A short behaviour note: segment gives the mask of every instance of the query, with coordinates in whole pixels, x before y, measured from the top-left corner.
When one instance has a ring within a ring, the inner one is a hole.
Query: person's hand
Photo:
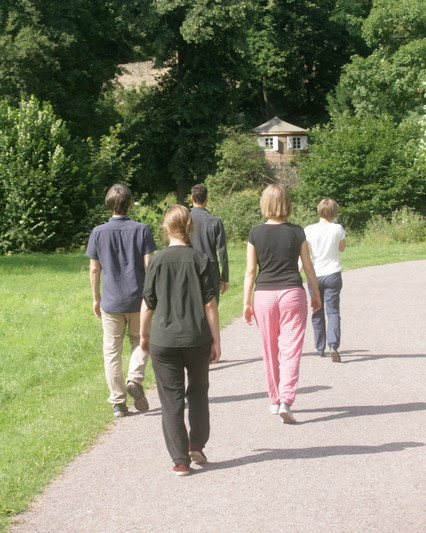
[[[220,293],[223,294],[229,289],[229,282],[226,282],[220,281]]]
[[[322,306],[321,299],[319,295],[313,295],[311,298],[311,303],[312,313],[315,313],[320,310]]]
[[[220,343],[218,343],[212,342],[212,344],[210,354],[210,364],[218,363],[220,359],[221,353],[221,348]]]
[[[244,305],[243,314],[245,321],[248,325],[252,325],[253,324],[254,314],[253,306],[248,304],[246,304]]]
[[[141,335],[140,340],[140,345],[143,352],[143,353],[148,354],[149,354],[150,337],[148,336],[142,337]]]
[[[101,314],[100,303],[101,302],[95,301],[93,303],[93,311],[94,315],[98,318],[101,318]]]

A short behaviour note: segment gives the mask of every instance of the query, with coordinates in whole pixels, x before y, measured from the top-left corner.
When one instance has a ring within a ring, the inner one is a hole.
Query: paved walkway
[[[30,510],[17,517],[12,533],[319,533],[424,533],[426,524],[425,453],[426,261],[414,261],[345,272],[342,299],[343,339],[341,350],[343,362],[339,364],[313,355],[312,328],[308,327],[301,367],[300,387],[294,409],[298,425],[283,425],[278,417],[269,414],[257,329],[238,319],[222,332],[223,361],[211,369],[211,438],[205,450],[210,462],[203,466],[195,466],[191,476],[182,479],[173,474],[162,436],[160,410],[156,390],[150,391],[149,398],[152,408],[147,414],[137,414],[114,423],[93,448],[69,464],[62,475],[39,497]]]

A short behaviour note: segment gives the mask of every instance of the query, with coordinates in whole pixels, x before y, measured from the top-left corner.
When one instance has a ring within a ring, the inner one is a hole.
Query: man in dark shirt
[[[229,270],[225,231],[221,220],[217,217],[211,214],[206,208],[208,200],[207,193],[207,188],[202,184],[196,184],[191,191],[191,200],[193,207],[191,211],[191,215],[193,224],[193,230],[191,237],[193,248],[207,255],[210,261],[212,275],[214,282],[216,299],[219,303],[219,296],[228,290],[229,284]],[[220,272],[218,257],[219,256],[222,271]]]
[[[142,352],[140,345],[140,308],[142,300],[146,268],[149,260],[156,248],[155,242],[147,225],[133,221],[126,215],[132,203],[131,191],[125,185],[117,184],[111,187],[106,195],[105,202],[113,215],[108,222],[94,228],[91,233],[86,252],[90,259],[90,281],[93,299],[93,310],[96,318],[102,318],[104,363],[107,383],[110,391],[109,402],[113,404],[114,417],[124,417],[128,412],[126,402],[127,392],[134,398],[135,409],[146,412],[149,408],[142,385],[148,356]],[[122,368],[122,349],[127,326],[132,353],[131,353],[126,383],[124,380]],[[102,298],[100,287],[101,273],[102,271]]]

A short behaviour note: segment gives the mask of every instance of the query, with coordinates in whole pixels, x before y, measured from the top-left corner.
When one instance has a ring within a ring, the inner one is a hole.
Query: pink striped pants
[[[260,332],[264,358],[264,365],[268,389],[268,393],[272,403],[285,403],[292,405],[294,401],[298,385],[299,371],[307,319],[307,297],[304,289],[294,288],[295,289],[258,291],[254,291],[254,313]]]

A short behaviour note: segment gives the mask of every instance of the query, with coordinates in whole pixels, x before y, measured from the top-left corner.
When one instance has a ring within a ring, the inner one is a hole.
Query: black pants
[[[189,444],[204,447],[209,437],[210,430],[208,398],[209,378],[209,358],[211,346],[211,342],[201,346],[177,348],[150,345],[151,358],[157,384],[158,393],[162,408],[162,422],[163,432],[167,448],[172,459],[175,464],[190,464],[189,449]],[[189,437],[184,419],[185,395],[188,403],[188,417],[190,429]],[[188,384],[185,392],[185,368],[187,372]]]

